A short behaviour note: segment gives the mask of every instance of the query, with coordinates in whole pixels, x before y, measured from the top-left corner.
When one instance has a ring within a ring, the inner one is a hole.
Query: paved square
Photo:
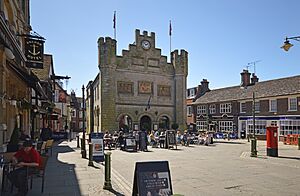
[[[135,162],[140,161],[166,160],[169,161],[173,190],[174,193],[190,196],[197,195],[300,195],[300,150],[297,150],[297,146],[290,146],[279,143],[279,158],[266,157],[266,149],[265,145],[266,141],[258,141],[258,158],[250,158],[250,144],[245,140],[235,140],[227,141],[222,140],[210,146],[194,145],[188,147],[178,146],[178,150],[171,150],[156,148],[149,148],[150,152],[142,152],[132,153],[115,150],[112,151],[112,181],[118,182],[118,185],[124,189],[124,193],[130,195],[132,187]]]

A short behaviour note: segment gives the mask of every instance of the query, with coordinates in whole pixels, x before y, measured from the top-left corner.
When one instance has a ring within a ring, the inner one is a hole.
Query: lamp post
[[[86,153],[85,138],[85,96],[84,92],[85,88],[83,84],[82,89],[82,124],[83,136],[82,141],[83,139],[82,144],[82,158],[86,158]]]
[[[289,40],[291,40],[300,41],[300,36],[295,36],[293,37],[286,37],[285,41],[283,46],[281,46],[282,49],[286,51],[287,51],[294,45],[290,43]]]
[[[253,137],[251,139],[251,155],[249,156],[253,157],[257,157],[257,151],[256,147],[257,141],[255,135],[255,130],[256,132],[255,127],[255,92],[253,91],[252,107],[253,123]]]

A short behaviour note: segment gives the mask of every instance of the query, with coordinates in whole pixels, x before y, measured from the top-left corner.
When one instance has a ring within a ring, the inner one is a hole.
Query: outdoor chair
[[[52,156],[52,152],[53,144],[54,140],[52,138],[51,140],[47,140],[46,145],[46,150],[47,152],[50,148],[51,152],[51,156]]]
[[[33,172],[32,173],[29,169],[28,172],[28,179],[30,179],[30,189],[32,189],[33,179],[36,178],[42,178],[42,184],[41,191],[43,194],[44,188],[45,174],[47,162],[48,160],[48,156],[41,156],[41,163],[40,167],[39,167]]]
[[[41,147],[39,151],[40,155],[45,155],[46,153],[46,146],[47,142],[45,141],[43,141]]]
[[[38,142],[37,145],[37,149],[36,147],[37,150],[40,154],[41,155],[45,154],[46,146],[46,141],[41,141],[43,142]]]
[[[6,177],[9,172],[10,168],[9,164],[12,159],[13,155],[14,157],[15,152],[7,152],[3,153],[0,153],[2,155],[3,155],[4,160],[4,164],[5,164],[2,169],[3,169],[2,173],[3,171],[1,182],[2,182],[1,187],[1,192],[4,192],[5,186],[6,181],[8,181],[7,177]]]

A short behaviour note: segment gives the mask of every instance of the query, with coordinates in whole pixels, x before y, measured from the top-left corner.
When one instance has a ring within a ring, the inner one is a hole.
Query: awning
[[[42,98],[43,99],[47,99],[47,97],[43,89],[40,84],[39,80],[35,74],[34,76],[34,73],[30,71],[32,73],[30,74],[24,70],[23,70],[19,67],[12,63],[8,61],[7,61],[9,66],[19,77],[20,78],[38,93]]]

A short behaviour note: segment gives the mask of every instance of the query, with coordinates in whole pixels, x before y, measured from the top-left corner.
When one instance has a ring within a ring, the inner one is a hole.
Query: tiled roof
[[[300,93],[300,75],[296,76],[265,81],[259,82],[254,85],[251,85],[243,88],[240,86],[236,86],[218,89],[212,90],[206,93],[202,96],[197,99],[193,104],[203,104],[217,102],[222,102],[235,100],[239,100],[252,99],[254,90],[256,98],[261,98],[278,96],[298,94]]]
[[[50,76],[49,77],[50,73],[50,70],[52,66],[52,55],[46,54],[44,54],[43,67],[43,69],[32,69],[32,71],[41,81],[45,81],[49,80]]]

